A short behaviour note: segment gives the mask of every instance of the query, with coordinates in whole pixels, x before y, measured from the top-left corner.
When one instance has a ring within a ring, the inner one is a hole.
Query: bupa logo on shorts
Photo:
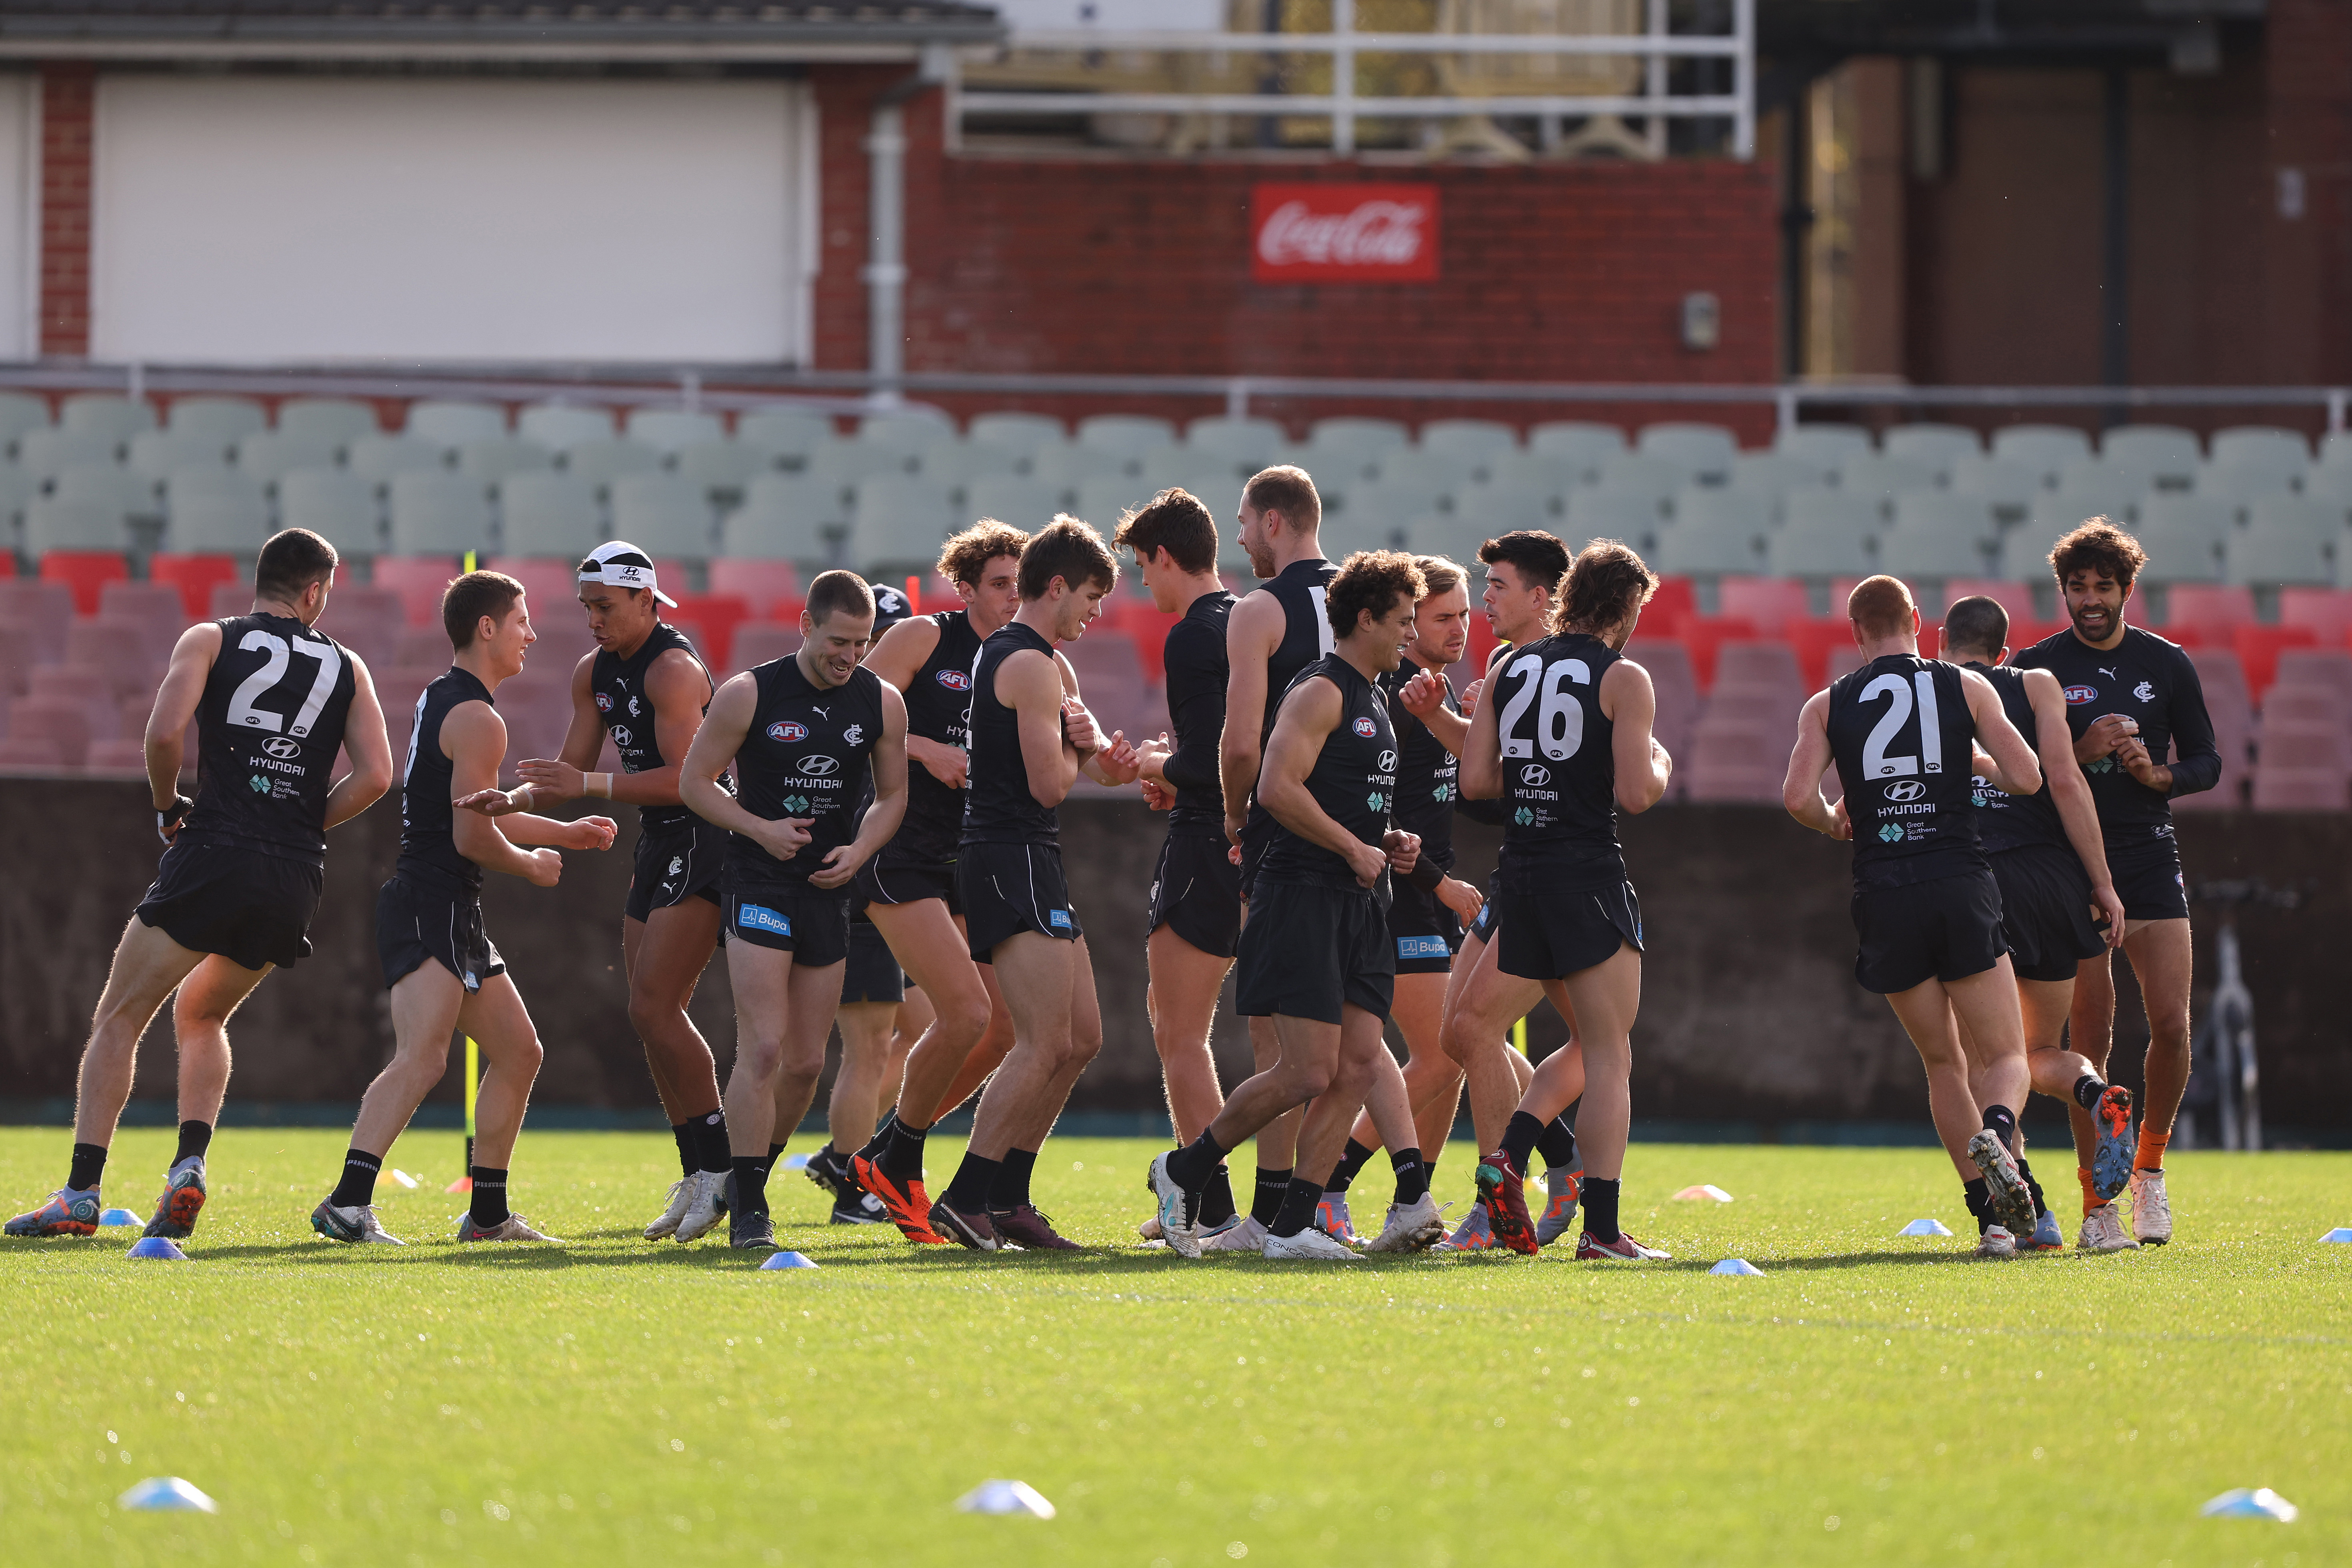
[[[798,771],[806,777],[826,777],[837,772],[841,764],[838,758],[824,754],[813,754],[801,759]]]
[[[1887,800],[1899,803],[1916,802],[1924,796],[1926,790],[1925,783],[1916,780],[1905,780],[1883,786],[1883,794]]]
[[[290,759],[300,754],[302,748],[298,742],[283,737],[274,737],[263,743],[263,751],[271,757],[282,760]]]
[[[2064,687],[2065,700],[2071,705],[2084,705],[2096,700],[2098,694],[2096,689],[2087,685],[2076,684]]]
[[[769,727],[766,732],[770,739],[782,742],[794,742],[806,739],[809,733],[807,727],[795,721],[778,721]]]
[[[1524,785],[1532,788],[1541,788],[1547,786],[1551,779],[1549,769],[1543,765],[1531,763],[1524,766],[1521,772],[1521,781]]]
[[[1068,910],[1056,909],[1047,911],[1048,924],[1057,931],[1068,931],[1071,927],[1071,918]]]
[[[793,935],[791,921],[785,915],[768,907],[745,903],[739,908],[738,924],[741,929],[764,931],[786,937]]]
[[[1374,720],[1369,717],[1359,717],[1353,723],[1354,732],[1360,737],[1369,739],[1374,737],[1377,733],[1378,727]]]
[[[959,691],[969,691],[972,686],[972,677],[966,671],[950,668],[939,671],[936,677],[938,683],[950,689]]]
[[[613,705],[611,698],[608,694],[599,692],[594,695],[594,704],[600,712],[610,712]]]
[[[1397,937],[1397,956],[1401,961],[1417,958],[1442,958],[1450,956],[1450,950],[1443,937],[1435,934],[1424,934]]]

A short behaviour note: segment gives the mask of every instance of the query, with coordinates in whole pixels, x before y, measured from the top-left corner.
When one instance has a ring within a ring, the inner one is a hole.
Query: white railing
[[[1649,121],[1652,151],[1664,152],[1664,121],[1672,119],[1728,121],[1733,155],[1752,158],[1755,140],[1755,0],[1732,0],[1733,30],[1726,35],[1671,33],[1667,0],[1644,0],[1644,32],[1589,35],[1357,31],[1352,0],[1332,0],[1332,29],[1326,33],[1078,29],[1018,32],[1010,42],[1015,52],[1067,52],[1088,57],[1150,55],[1265,56],[1323,55],[1330,58],[1332,83],[1329,92],[1017,90],[965,80],[961,68],[946,85],[949,135],[960,142],[967,117],[1146,113],[1329,118],[1333,153],[1356,152],[1358,121],[1366,119],[1439,119],[1469,116],[1534,117],[1552,136],[1560,120],[1628,116]],[[1639,92],[1369,95],[1358,92],[1358,61],[1368,55],[1564,60],[1582,57],[1632,58],[1642,63]],[[1673,92],[1667,68],[1672,60],[1717,58],[1731,62],[1732,90],[1716,93]]]

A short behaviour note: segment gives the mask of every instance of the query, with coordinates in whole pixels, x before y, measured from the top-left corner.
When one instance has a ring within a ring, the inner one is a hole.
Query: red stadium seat
[[[75,615],[74,595],[66,584],[34,579],[0,580],[0,624],[23,627],[30,637],[29,654],[34,662],[54,662],[63,658],[66,632]]]
[[[0,699],[20,695],[26,690],[33,666],[33,631],[23,626],[0,621]]]
[[[150,558],[150,581],[173,584],[181,594],[184,611],[190,621],[208,618],[213,594],[217,584],[239,582],[240,573],[235,557],[225,554],[186,553],[159,553]]]
[[[207,618],[218,619],[247,613],[254,598],[254,586],[248,580],[237,579],[227,582],[213,584],[209,591]],[[355,584],[339,586],[334,590],[336,599],[354,586],[367,586]],[[402,613],[404,625],[404,608]]]
[[[85,766],[90,773],[133,778],[145,776],[144,739],[130,738],[93,742],[86,758]]]
[[[802,637],[796,615],[792,621],[748,622],[738,627],[731,643],[730,665],[724,668],[730,673],[739,673],[755,666],[792,655],[801,647]]]
[[[2240,657],[2252,698],[2259,703],[2273,679],[2279,657],[2284,648],[2316,646],[2318,638],[2311,627],[2250,624],[2236,626],[2230,644]]]
[[[58,766],[76,770],[84,765],[92,736],[89,709],[85,703],[69,698],[30,696],[15,700],[8,704],[8,736],[11,741],[47,741],[56,747]]]
[[[442,599],[449,582],[459,574],[455,557],[378,556],[373,563],[372,581],[375,585],[390,588],[401,596],[410,626],[438,625]]]
[[[1141,600],[1122,600],[1115,611],[1108,609],[1097,626],[1108,626],[1128,635],[1133,639],[1149,679],[1156,685],[1164,682],[1165,639],[1171,628],[1182,617],[1181,613],[1160,613],[1148,598]]]
[[[675,612],[665,612],[665,618],[698,621],[709,641],[696,641],[713,671],[727,669],[732,639],[739,626],[751,617],[749,603],[737,595],[720,593],[693,594],[672,592],[678,604]]]
[[[154,690],[166,667],[169,656],[159,657],[152,648],[151,628],[138,617],[116,612],[78,619],[68,630],[66,647],[66,664],[101,669],[118,698]]]
[[[1724,577],[1718,584],[1718,604],[1721,616],[1748,619],[1765,637],[1778,636],[1786,624],[1810,616],[1807,590],[1801,582],[1789,578],[1750,577]]]
[[[2253,707],[2239,657],[2230,648],[2192,648],[2188,655],[2197,671],[2222,763],[2222,773],[2214,789],[2174,798],[2175,811],[2219,811],[2245,805],[2255,725]],[[2178,760],[2177,747],[2169,760]]]
[[[1679,764],[1685,759],[1702,706],[1688,652],[1682,643],[1654,637],[1638,638],[1627,645],[1626,655],[1650,673],[1656,699],[1654,735]],[[1680,799],[1686,786],[1678,771],[1669,786],[1670,796]]]
[[[776,605],[782,601],[800,598],[801,591],[796,571],[791,562],[724,557],[716,558],[709,563],[708,582],[712,594],[731,595],[744,601],[754,617],[772,618]]]
[[[2168,589],[2163,634],[2176,642],[2185,640],[2173,635],[2175,629],[2200,628],[2217,644],[2227,644],[2229,629],[2253,624],[2257,620],[2251,589],[2243,584],[2173,584]]]
[[[1698,615],[1698,607],[1695,586],[1690,578],[1677,576],[1661,578],[1657,590],[1642,613],[1643,626],[1653,636],[1670,637],[1677,630],[1683,618]]]
[[[2352,650],[2324,646],[2314,647],[2291,647],[2280,649],[2275,668],[2273,690],[2283,687],[2317,687],[2335,693],[2343,703],[2348,715],[2352,715]]]
[[[2325,644],[2342,641],[2347,632],[2352,632],[2352,591],[2305,586],[2284,586],[2279,593],[2279,623],[2286,625],[2309,626]]]
[[[2011,616],[2012,623],[2035,621],[2037,614],[2031,584],[2002,580],[1951,579],[1945,583],[1945,607],[1964,597],[1978,596],[1990,598],[2001,605]],[[2011,646],[2019,646],[2012,636]]]
[[[1793,732],[1754,711],[1719,712],[1710,710],[1695,730],[1689,763],[1688,798],[1695,801],[1776,801],[1780,798]]]
[[[0,773],[36,772],[52,772],[63,769],[66,765],[63,747],[58,741],[47,735],[19,737],[14,735],[0,739]]]
[[[71,590],[78,613],[93,615],[98,609],[101,589],[107,583],[129,579],[128,560],[119,552],[50,550],[41,556],[38,574],[43,581],[59,583]]]
[[[158,657],[167,658],[181,632],[197,617],[189,616],[181,591],[171,583],[150,581],[113,581],[103,585],[100,596],[100,613],[138,624],[143,630],[149,645]]]
[[[566,559],[498,556],[482,562],[483,568],[509,575],[523,584],[534,624],[569,608],[576,614],[577,575],[575,563]]]
[[[2352,784],[2352,747],[2343,725],[2280,724],[2264,726],[2262,754],[2254,773],[2252,803],[2257,809],[2342,811],[2347,805],[2347,786]]]
[[[1797,619],[1782,626],[1781,636],[1794,652],[1802,679],[1809,692],[1820,690],[1828,683],[1828,661],[1836,649],[1854,647],[1851,622],[1842,616]]]
[[[91,740],[112,739],[121,735],[120,702],[109,672],[93,665],[59,664],[40,667],[34,671],[28,685],[28,698],[74,702],[83,706],[89,721],[89,730]]]
[[[1723,642],[1756,640],[1758,628],[1746,619],[1693,615],[1683,617],[1675,636],[1689,651],[1694,670],[1702,689],[1711,689],[1714,683],[1717,652]]]
[[[0,552],[0,579],[14,579],[17,574],[16,563],[13,552]]]

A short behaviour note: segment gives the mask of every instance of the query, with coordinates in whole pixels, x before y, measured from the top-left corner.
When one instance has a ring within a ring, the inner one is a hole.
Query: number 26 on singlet
[[[306,737],[332,692],[341,668],[341,657],[332,643],[299,640],[290,645],[285,637],[257,628],[247,631],[237,646],[241,651],[262,651],[265,663],[237,687],[230,700],[226,719],[229,724]],[[318,662],[319,668],[310,689],[289,726],[283,715],[256,707],[257,700],[275,689],[288,670],[294,651]]]
[[[1501,708],[1498,723],[1502,758],[1532,758],[1539,745],[1544,756],[1555,762],[1571,758],[1579,750],[1583,737],[1584,715],[1581,700],[1567,689],[1569,683],[1591,687],[1590,665],[1580,658],[1564,659],[1546,666],[1539,656],[1531,654],[1517,658],[1504,670],[1504,679],[1521,682]],[[1521,735],[1518,728],[1531,707],[1536,709],[1533,737]]]

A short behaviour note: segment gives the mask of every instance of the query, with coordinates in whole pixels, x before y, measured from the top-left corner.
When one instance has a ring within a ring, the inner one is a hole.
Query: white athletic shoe
[[[1289,1237],[1266,1235],[1261,1255],[1271,1260],[1297,1260],[1360,1261],[1360,1254],[1311,1226]]]
[[[482,1242],[542,1242],[561,1244],[560,1239],[537,1231],[522,1215],[511,1213],[495,1226],[485,1227],[476,1226],[469,1215],[461,1215],[457,1223],[456,1237],[461,1243]]]
[[[719,1225],[727,1212],[721,1193],[729,1173],[697,1172],[690,1179],[691,1192],[683,1215],[675,1228],[674,1237],[680,1244],[696,1241]]]
[[[2163,1172],[2134,1169],[2128,1187],[2133,1211],[2132,1234],[2143,1245],[2165,1246],[2172,1238],[2173,1227]]]
[[[1268,1238],[1267,1229],[1253,1216],[1244,1215],[1236,1222],[1209,1236],[1198,1237],[1199,1252],[1231,1252],[1251,1254],[1260,1254]]]
[[[1997,1225],[1990,1227],[1981,1235],[1975,1251],[1975,1257],[1986,1258],[2014,1258],[2017,1255],[2017,1244],[2011,1233],[2002,1226]]]
[[[1202,1245],[1197,1228],[1189,1216],[1190,1202],[1184,1190],[1168,1173],[1169,1153],[1155,1156],[1149,1169],[1149,1184],[1156,1201],[1160,1237],[1174,1254],[1189,1258],[1200,1258]]]
[[[311,1219],[315,1231],[330,1239],[354,1244],[384,1244],[401,1246],[406,1245],[384,1230],[372,1205],[339,1208],[323,1200],[312,1213]]]
[[[1991,1130],[1986,1129],[1972,1136],[1966,1152],[1987,1183],[1989,1214],[1996,1226],[2009,1233],[2013,1246],[2015,1233],[2032,1234],[2036,1215],[2030,1190],[2010,1150]]]
[[[2126,1233],[2115,1203],[2109,1202],[2099,1205],[2084,1215],[2076,1244],[2078,1251],[2104,1253],[2139,1248],[2140,1243]]]
[[[1383,1229],[1369,1245],[1369,1250],[1375,1253],[1404,1253],[1423,1251],[1445,1238],[1444,1220],[1433,1194],[1425,1192],[1412,1205],[1389,1205]]]
[[[1141,1240],[1147,1243],[1160,1242],[1164,1244],[1164,1237],[1157,1214],[1142,1222],[1137,1228]]]
[[[668,1237],[676,1232],[692,1203],[695,1194],[696,1182],[694,1175],[686,1175],[676,1182],[669,1190],[666,1209],[656,1219],[645,1227],[643,1234],[647,1240]]]

